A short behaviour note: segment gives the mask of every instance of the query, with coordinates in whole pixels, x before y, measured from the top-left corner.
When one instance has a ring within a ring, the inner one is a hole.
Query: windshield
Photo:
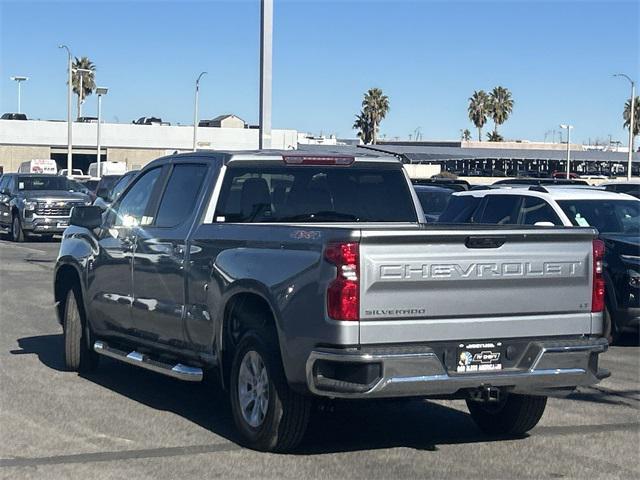
[[[632,234],[636,235],[640,234],[640,201],[628,200],[565,200],[557,202],[574,226],[591,226],[597,228],[600,233]]]
[[[417,218],[409,186],[401,169],[373,167],[320,167],[298,166],[294,167],[280,166],[276,167],[254,166],[231,168],[226,173],[216,213],[216,221],[235,222],[416,222]]]
[[[19,191],[28,190],[47,190],[80,191],[79,189],[74,187],[66,177],[53,175],[44,175],[40,176],[17,176],[16,183]]]

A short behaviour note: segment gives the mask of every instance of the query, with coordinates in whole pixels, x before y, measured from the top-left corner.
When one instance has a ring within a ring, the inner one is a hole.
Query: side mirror
[[[109,191],[109,189],[105,187],[99,187],[96,192],[96,196],[101,198],[107,202],[111,202]]]
[[[72,225],[86,228],[91,230],[100,227],[102,224],[102,215],[103,211],[100,207],[91,205],[92,206],[77,206],[71,209],[70,225]]]

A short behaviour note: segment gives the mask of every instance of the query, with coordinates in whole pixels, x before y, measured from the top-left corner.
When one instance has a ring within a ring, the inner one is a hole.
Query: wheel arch
[[[81,279],[81,274],[77,267],[70,263],[61,263],[56,269],[54,279],[54,298],[57,317],[59,323],[63,324],[66,297],[68,293],[72,288],[76,287],[82,298],[78,299],[83,315],[86,311],[84,292]]]
[[[237,286],[228,293],[221,309],[221,318],[219,330],[216,335],[216,343],[219,347],[217,352],[222,384],[226,388],[229,384],[229,376],[235,350],[241,338],[246,332],[263,328],[273,333],[279,351],[282,357],[282,343],[280,339],[280,331],[278,324],[276,310],[266,293],[259,286],[246,284]],[[254,314],[259,317],[256,323],[251,322],[251,317],[255,318]],[[245,319],[237,323],[241,314]]]

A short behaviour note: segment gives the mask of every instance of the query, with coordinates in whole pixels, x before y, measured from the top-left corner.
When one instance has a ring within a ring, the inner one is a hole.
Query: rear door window
[[[202,186],[207,170],[206,165],[200,164],[179,164],[174,166],[161,200],[156,219],[155,225],[158,227],[173,227],[178,225],[190,217],[194,210],[198,196]]]
[[[518,214],[519,208],[522,198],[520,195],[487,195],[485,198],[486,202],[481,216],[477,223],[506,225],[518,223]]]
[[[555,225],[563,225],[560,219],[549,203],[544,199],[536,197],[525,197],[520,209],[520,216],[519,223],[526,225],[534,225],[540,222],[549,222]]]
[[[451,196],[446,208],[440,216],[438,220],[439,223],[467,223],[471,222],[472,216],[483,198],[469,195],[461,195],[459,196],[455,194]]]

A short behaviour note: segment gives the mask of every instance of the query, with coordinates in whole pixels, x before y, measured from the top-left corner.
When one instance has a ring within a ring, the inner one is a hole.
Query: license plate
[[[473,373],[494,371],[498,371],[502,370],[503,352],[503,347],[502,342],[476,342],[472,343],[463,343],[459,344],[458,349],[457,373]]]
[[[58,222],[57,224],[57,228],[64,228],[68,227],[68,223],[66,222]]]

